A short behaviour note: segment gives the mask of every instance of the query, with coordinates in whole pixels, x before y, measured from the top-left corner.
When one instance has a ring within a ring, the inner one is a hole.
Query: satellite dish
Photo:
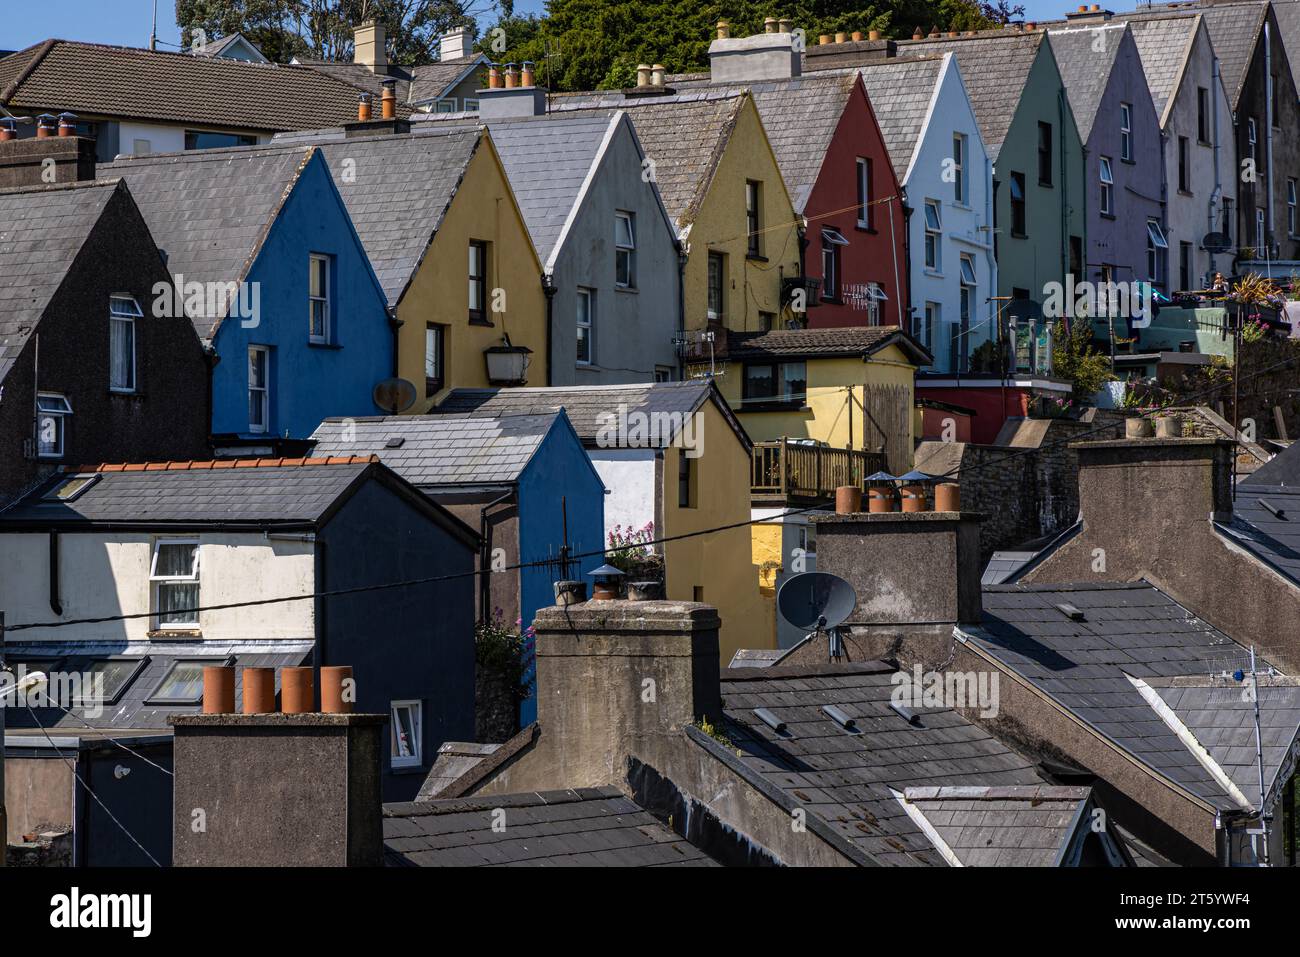
[[[793,626],[806,630],[835,628],[848,619],[856,604],[856,593],[848,582],[833,574],[822,572],[809,572],[793,576],[784,582],[778,591],[777,604],[781,616]]]
[[[1229,238],[1225,233],[1219,232],[1210,232],[1203,237],[1202,246],[1206,251],[1215,254],[1220,254],[1232,251],[1233,247]]]
[[[376,385],[371,393],[375,405],[389,413],[395,415],[407,410],[416,402],[417,394],[415,386],[407,380],[395,377],[383,380]]]

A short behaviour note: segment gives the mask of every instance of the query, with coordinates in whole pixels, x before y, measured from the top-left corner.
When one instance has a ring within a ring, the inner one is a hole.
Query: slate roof
[[[1220,58],[1221,74],[1230,104],[1236,109],[1244,87],[1249,67],[1256,49],[1269,6],[1268,2],[1226,4],[1215,3],[1198,8],[1209,32],[1215,53]]]
[[[576,110],[628,110],[646,156],[654,161],[655,181],[668,212],[679,232],[684,232],[693,221],[707,192],[748,94],[725,90],[704,89],[665,96],[625,98],[621,93],[562,95],[552,97],[550,115]]]
[[[9,190],[0,190],[0,276],[4,277],[5,293],[0,299],[0,383],[3,381],[32,334],[113,196],[124,189],[118,180]]]
[[[581,441],[588,447],[596,446],[603,427],[625,407],[629,416],[635,413],[665,415],[664,421],[672,423],[674,414],[690,416],[710,400],[731,424],[740,441],[748,448],[751,443],[743,428],[711,382],[702,378],[677,382],[595,386],[490,389],[454,389],[432,413],[500,415],[563,409]],[[658,440],[658,447],[670,446],[678,432],[661,429],[651,437]]]
[[[1240,484],[1231,520],[1227,523],[1215,523],[1216,530],[1294,582],[1300,585],[1300,489],[1294,486],[1272,485],[1251,481]],[[1269,506],[1281,513],[1276,515]]]
[[[1080,824],[1081,815],[1091,796],[1089,787],[1005,786],[1001,787],[909,787],[896,798],[903,807],[924,820],[962,866],[1058,867]]]
[[[1035,557],[1037,553],[1032,551],[995,551],[991,556],[980,579],[983,585],[1000,584],[1013,577],[1024,565]]]
[[[1170,782],[1217,808],[1237,811],[1241,806],[1214,778],[1138,691],[1130,677],[1145,681],[1184,676],[1206,677],[1248,665],[1248,651],[1145,581],[1126,584],[1009,585],[985,586],[983,626],[962,628],[965,640],[1019,675],[1081,723],[1092,728]],[[1241,725],[1232,741],[1233,745],[1253,744],[1253,730]],[[1057,605],[1070,604],[1083,613],[1084,621],[1073,620]]]
[[[1168,119],[1167,110],[1178,89],[1185,67],[1202,24],[1200,16],[1194,12],[1182,16],[1171,16],[1148,18],[1137,16],[1126,17],[1139,52],[1156,113],[1163,127]]]
[[[121,158],[112,163],[98,165],[98,176],[125,179],[166,262],[169,273],[205,283],[238,283],[245,278],[270,228],[313,153],[310,147],[283,148],[241,147]],[[201,338],[212,341],[227,310],[223,306],[213,314],[195,314],[190,316]]]
[[[676,89],[703,87],[716,91],[727,90],[737,93],[748,90],[753,98],[796,211],[803,211],[820,172],[830,143],[843,115],[856,80],[856,74],[843,72],[823,73],[819,72],[785,80],[771,80],[729,85],[710,83],[708,74],[696,79],[681,78],[672,82]]]
[[[1041,785],[1032,763],[950,709],[917,707],[915,724],[890,709],[896,669],[881,661],[852,664],[725,669],[722,673],[724,732],[739,751],[745,773],[761,787],[777,789],[793,807],[804,808],[828,827],[832,838],[881,864],[943,866],[946,861],[894,797],[894,792],[914,787]],[[821,709],[834,704],[854,718],[861,733],[849,733]],[[778,734],[753,713],[759,707],[770,710],[787,728]]]
[[[454,867],[514,866],[549,867],[627,867],[718,866],[716,862],[694,847],[614,787],[599,787],[383,805],[383,828],[386,864],[393,866]],[[505,826],[503,830],[492,827],[503,813]]]
[[[1284,486],[1300,489],[1300,444],[1291,444],[1239,482],[1239,487],[1244,488],[1248,486]]]
[[[107,116],[269,132],[322,127],[356,120],[358,94],[354,86],[302,66],[251,63],[218,57],[195,57],[186,52],[169,52],[51,39],[14,54],[0,62],[0,104],[12,110],[71,111],[86,117]],[[399,110],[403,116],[410,110],[399,103]]]
[[[919,364],[926,364],[932,359],[919,344],[896,326],[874,326],[868,327],[818,328],[791,330],[786,329],[761,332],[736,332],[728,330],[724,357],[730,359],[856,356],[870,355],[890,345],[897,345]]]
[[[1300,0],[1273,0],[1273,9],[1282,37],[1288,60],[1293,70],[1300,66]]]
[[[939,56],[889,60],[863,67],[857,71],[862,78],[899,182],[905,184],[913,155],[922,136],[932,100],[947,63],[948,54]]]
[[[1014,33],[1000,31],[967,38],[939,38],[900,42],[897,49],[899,56],[951,52],[955,55],[986,147],[992,160],[996,160],[1016,112],[1031,70],[1041,48],[1044,32]]]
[[[177,660],[201,660],[209,664],[231,663],[235,668],[235,711],[241,710],[243,667],[276,668],[276,687],[279,691],[279,669],[310,663],[315,641],[308,639],[268,641],[132,642],[97,641],[8,643],[5,656],[10,665],[56,658],[54,667],[41,663],[40,668],[68,674],[82,674],[92,662],[113,656],[145,661],[141,670],[130,680],[113,703],[101,707],[35,708],[36,718],[25,708],[8,708],[5,733],[11,736],[18,731],[31,731],[39,744],[44,742],[39,727],[69,731],[169,730],[168,715],[199,713],[202,702],[186,705],[157,702],[154,693]]]
[[[505,414],[495,417],[455,415],[411,415],[324,420],[313,435],[316,453],[324,455],[373,455],[412,484],[421,487],[515,483],[563,414],[552,411],[527,414]]]
[[[306,525],[318,522],[351,486],[376,466],[370,457],[356,457],[329,463],[322,459],[252,459],[100,466],[57,473],[54,478],[0,512],[0,525],[48,525],[93,522],[171,525],[218,523],[265,523]],[[70,501],[43,501],[42,496],[68,478],[83,475],[96,475],[96,480]]]
[[[1113,22],[1090,27],[1071,26],[1049,29],[1049,38],[1076,122],[1081,139],[1086,145],[1127,29],[1127,23]],[[1102,49],[1094,50],[1094,45],[1100,36]]]

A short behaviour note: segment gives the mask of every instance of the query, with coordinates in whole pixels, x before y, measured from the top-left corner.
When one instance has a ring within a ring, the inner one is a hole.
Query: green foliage
[[[701,3],[697,0],[550,0],[545,19],[505,17],[497,24],[505,30],[507,48],[500,52],[480,46],[497,62],[536,62],[541,80],[555,90],[581,90],[618,88],[634,85],[636,64],[662,63],[670,74],[707,71],[709,48],[718,20],[727,20],[735,37],[761,32],[766,16],[789,17],[813,45],[821,33],[880,30],[884,37],[909,37],[915,27],[967,30],[991,27],[1015,15],[1020,8],[971,0],[877,0],[873,3],[859,0],[727,0]]]
[[[702,716],[698,720],[695,726],[701,731],[719,743],[726,748],[739,751],[731,740],[723,733],[719,727],[710,723],[707,717]]]
[[[1092,325],[1086,321],[1077,321],[1068,326],[1062,319],[1054,326],[1053,372],[1056,377],[1068,380],[1073,384],[1074,399],[1090,401],[1106,382],[1115,379],[1109,358],[1092,346]]]
[[[524,680],[534,635],[533,628],[521,629],[518,621],[515,628],[506,627],[501,609],[497,609],[491,621],[479,621],[475,627],[475,649],[477,666],[482,670],[501,676],[509,687],[513,688],[521,701],[528,696],[529,686]]]

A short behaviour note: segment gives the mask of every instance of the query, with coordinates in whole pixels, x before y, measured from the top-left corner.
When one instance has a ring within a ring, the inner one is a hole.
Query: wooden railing
[[[755,442],[752,452],[751,494],[808,499],[833,499],[836,488],[846,485],[864,486],[864,478],[886,468],[886,456],[882,453],[797,444],[781,441]]]

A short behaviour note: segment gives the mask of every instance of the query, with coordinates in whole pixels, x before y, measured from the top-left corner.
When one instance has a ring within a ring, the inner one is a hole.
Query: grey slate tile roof
[[[679,232],[684,231],[693,221],[706,195],[747,95],[724,90],[704,89],[660,97],[626,98],[620,93],[560,95],[552,98],[551,115],[574,110],[628,110],[646,156],[654,162],[656,182],[666,208]]]
[[[303,66],[249,63],[231,59],[51,39],[13,54],[0,62],[0,103],[12,110],[70,111],[87,116],[99,115],[268,132],[317,128],[356,119],[358,90],[348,83]],[[399,112],[404,116],[410,109],[399,103]]]
[[[724,728],[750,775],[785,793],[794,805],[818,817],[843,840],[885,865],[945,865],[945,860],[898,803],[893,792],[912,787],[1035,785],[1043,783],[1029,761],[950,709],[917,707],[915,725],[890,709],[896,669],[879,661],[854,664],[727,669],[722,672]],[[821,709],[834,704],[856,719],[860,734],[848,733]],[[753,714],[758,707],[768,709],[787,725],[785,733],[777,733]]]
[[[897,800],[923,817],[963,866],[1056,867],[1080,823],[1079,815],[1091,796],[1089,787],[1006,786],[1002,787],[945,787],[907,788]]]
[[[98,167],[98,176],[125,178],[158,247],[165,254],[168,272],[204,283],[237,283],[246,276],[270,227],[312,155],[311,147],[281,148],[242,147],[123,158]],[[201,338],[209,341],[214,337],[225,314],[224,306],[217,314],[190,316]]]
[[[310,663],[315,641],[309,639],[268,642],[151,642],[146,646],[108,642],[44,643],[8,644],[6,657],[11,665],[57,658],[55,666],[40,664],[41,668],[68,674],[82,674],[92,662],[110,657],[144,660],[144,666],[125,686],[116,700],[101,707],[70,707],[68,713],[56,707],[34,708],[35,717],[25,708],[10,708],[7,715],[6,734],[12,735],[17,731],[32,731],[38,744],[44,742],[39,727],[69,732],[143,730],[168,730],[167,717],[173,714],[199,713],[201,701],[190,705],[157,702],[153,694],[178,660],[201,660],[208,664],[232,664],[235,668],[235,709],[241,710],[243,667],[276,668],[276,687],[279,691],[279,669]]]
[[[390,866],[457,867],[512,866],[551,867],[570,866],[591,867],[719,866],[715,862],[625,796],[615,787],[581,789],[424,801],[383,805],[384,861]],[[492,827],[504,812],[505,830]]]
[[[928,111],[949,55],[889,60],[863,67],[858,70],[862,78],[899,182],[904,183],[914,153],[924,130]]]
[[[420,487],[511,483],[517,480],[563,414],[552,411],[527,414],[508,414],[495,417],[436,414],[324,420],[314,433],[317,455],[374,455],[409,482]]]
[[[1161,776],[1216,807],[1235,811],[1239,806],[1142,697],[1127,676],[1147,681],[1182,676],[1208,676],[1248,665],[1248,651],[1145,581],[1127,584],[1015,585],[988,586],[984,590],[984,620],[980,628],[963,628],[969,642],[1030,682],[1035,688]],[[1070,619],[1057,605],[1073,605],[1085,615],[1083,622]],[[1244,743],[1247,736],[1244,726],[1234,744]]]
[[[1127,17],[1140,57],[1157,115],[1163,127],[1168,106],[1176,92],[1197,35],[1202,25],[1202,19],[1193,12],[1185,16],[1145,18],[1139,16]]]
[[[1013,119],[1031,70],[1041,48],[1044,31],[1036,31],[1029,33],[984,33],[968,38],[939,38],[899,42],[898,56],[952,52],[956,57],[986,147],[992,160],[996,160]]]
[[[1118,53],[1128,28],[1124,22],[1112,23],[1089,27],[1074,25],[1049,29],[1049,38],[1076,122],[1081,139],[1086,145],[1092,129]]]
[[[1300,0],[1273,0],[1273,9],[1282,37],[1288,61],[1293,71],[1300,67]]]
[[[728,331],[725,357],[731,359],[755,359],[800,356],[859,356],[872,354],[892,344],[897,345],[919,363],[928,361],[929,357],[915,340],[895,326],[784,329],[747,333]]]
[[[1257,469],[1250,475],[1240,481],[1239,485],[1242,489],[1248,486],[1284,486],[1300,490],[1300,443],[1293,443]]]
[[[1221,62],[1221,73],[1230,104],[1236,110],[1269,6],[1267,2],[1230,3],[1215,3],[1198,8],[1208,29],[1214,50]]]
[[[742,427],[710,382],[701,378],[677,382],[598,386],[516,388],[502,389],[454,389],[432,413],[500,415],[563,409],[581,441],[588,447],[595,446],[603,427],[625,407],[628,413],[658,414],[666,417],[691,415],[712,400],[732,425],[742,443],[748,447],[751,442]],[[664,429],[655,434],[661,448],[669,445],[677,436],[677,431]],[[677,420],[665,417],[665,423]]]
[[[772,80],[730,85],[711,84],[707,75],[700,79],[687,79],[673,84],[676,89],[701,88],[739,93],[747,89],[753,98],[796,211],[803,211],[820,172],[830,143],[843,115],[856,78],[853,73],[813,73],[786,80]]]
[[[121,466],[93,466],[83,472],[63,472],[0,513],[0,524],[44,525],[57,523],[112,522],[139,524],[199,524],[216,522],[309,524],[319,521],[336,501],[375,464],[368,458],[325,465],[322,460],[233,460]],[[65,478],[92,473],[99,478],[71,501],[46,502],[41,497]],[[275,462],[305,463],[279,465]]]
[[[0,272],[5,288],[0,301],[0,383],[30,338],[106,207],[121,185],[114,181],[6,190],[0,190]]]
[[[1293,486],[1271,485],[1253,481],[1241,484],[1231,521],[1227,523],[1216,523],[1215,527],[1220,533],[1293,581],[1300,585],[1300,488]],[[1271,511],[1267,506],[1281,512],[1280,516]]]
[[[1008,580],[1028,562],[1036,556],[1037,552],[1027,551],[996,551],[991,556],[982,574],[981,581],[983,585],[1000,584]]]
[[[390,63],[386,74],[375,74],[367,67],[358,63],[301,59],[296,61],[302,66],[348,84],[357,89],[372,93],[376,97],[381,96],[384,79],[394,80],[394,92],[400,103],[413,105],[429,103],[441,97],[448,87],[457,83],[463,75],[477,64],[488,62],[483,54],[476,55],[407,68]]]

